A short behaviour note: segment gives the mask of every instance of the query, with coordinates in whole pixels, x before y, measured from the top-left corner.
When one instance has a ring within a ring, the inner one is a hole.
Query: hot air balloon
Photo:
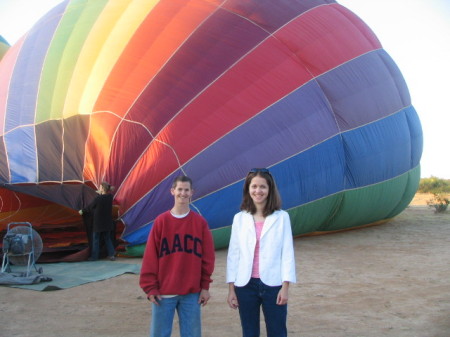
[[[400,213],[411,201],[419,184],[422,147],[421,125],[400,70],[368,26],[352,12],[333,0],[187,0],[159,0],[96,1],[66,0],[50,11],[19,41],[9,49],[0,64],[0,177],[1,189],[29,202],[17,208],[16,213],[27,212],[27,221],[54,229],[64,242],[63,222],[81,226],[77,211],[94,197],[96,187],[105,180],[116,187],[115,198],[123,228],[122,236],[130,255],[140,255],[156,216],[171,207],[173,200],[169,192],[174,177],[183,173],[193,178],[195,191],[192,207],[207,219],[217,248],[227,247],[232,217],[239,209],[244,177],[252,167],[269,167],[279,186],[284,208],[290,213],[294,235],[336,231],[385,221]],[[64,211],[39,217],[41,203]],[[1,209],[2,227],[10,220]]]

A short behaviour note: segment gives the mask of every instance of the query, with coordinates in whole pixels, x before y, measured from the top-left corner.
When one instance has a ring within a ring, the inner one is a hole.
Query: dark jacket
[[[83,213],[90,213],[93,217],[93,232],[97,232],[112,231],[114,227],[112,216],[112,206],[113,198],[112,194],[100,194],[85,208],[83,209]]]

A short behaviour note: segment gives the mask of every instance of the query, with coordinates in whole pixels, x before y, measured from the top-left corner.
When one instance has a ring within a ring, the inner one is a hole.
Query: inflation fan
[[[42,240],[38,233],[34,230],[29,222],[16,222],[14,223],[9,223],[7,227],[7,232],[3,239],[3,256],[1,272],[11,272],[11,265],[18,266],[27,266],[26,277],[30,276],[33,268],[40,274],[42,273],[42,268],[37,268],[35,264],[42,252],[43,245]]]

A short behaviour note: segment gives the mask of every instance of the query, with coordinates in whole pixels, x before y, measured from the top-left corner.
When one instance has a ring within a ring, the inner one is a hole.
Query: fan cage
[[[17,266],[27,266],[26,276],[29,276],[31,272],[30,270],[33,265],[37,271],[35,264],[42,252],[43,246],[42,240],[40,236],[32,227],[30,223],[9,223],[7,231],[3,239],[3,253],[2,272],[11,272],[10,264]]]

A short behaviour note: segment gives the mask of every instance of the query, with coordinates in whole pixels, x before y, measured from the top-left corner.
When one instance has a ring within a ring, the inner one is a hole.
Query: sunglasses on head
[[[270,174],[269,170],[265,168],[254,168],[250,170],[249,173],[266,173]]]

